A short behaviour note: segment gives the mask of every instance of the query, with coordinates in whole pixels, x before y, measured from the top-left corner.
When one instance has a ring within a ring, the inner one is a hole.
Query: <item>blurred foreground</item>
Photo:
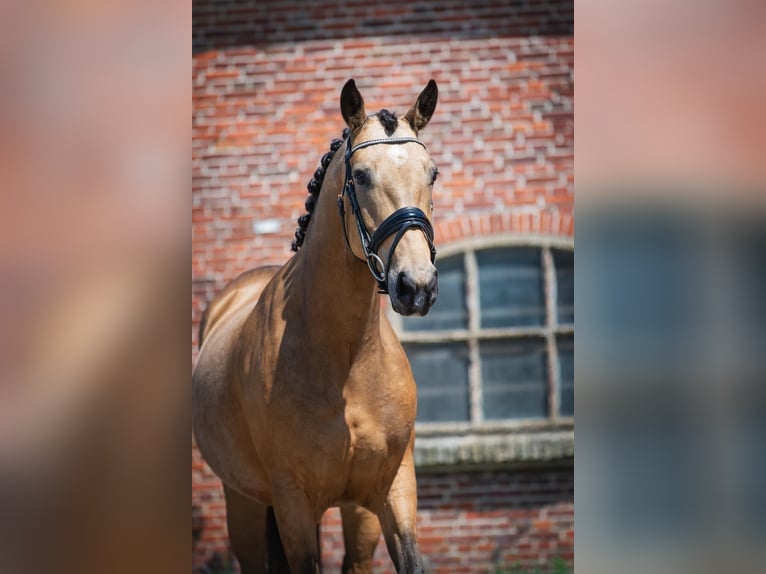
[[[762,572],[766,551],[766,450],[766,222],[766,75],[760,61],[765,49],[763,4],[744,2],[585,2],[576,3],[576,131],[577,231],[576,289],[577,338],[575,359],[577,438],[575,471],[576,531],[575,571],[587,574]]]
[[[20,3],[0,7],[0,174],[0,548],[0,571],[5,573],[188,572],[189,484],[188,232],[189,131],[188,45],[189,7],[144,3]]]

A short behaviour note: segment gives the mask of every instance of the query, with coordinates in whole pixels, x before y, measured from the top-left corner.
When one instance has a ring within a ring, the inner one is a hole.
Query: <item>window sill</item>
[[[449,435],[447,428],[438,429],[418,428],[415,443],[415,465],[420,470],[429,468],[462,465],[501,465],[508,464],[548,462],[572,458],[574,454],[574,428],[572,423],[548,424],[546,428],[532,429],[529,425],[504,428],[502,426],[461,430],[455,427]]]

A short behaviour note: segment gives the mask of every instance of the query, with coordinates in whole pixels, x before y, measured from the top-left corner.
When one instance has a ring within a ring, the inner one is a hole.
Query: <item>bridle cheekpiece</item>
[[[394,145],[408,143],[416,143],[427,149],[423,142],[414,137],[401,137],[369,140],[353,146],[350,134],[346,142],[345,163],[345,176],[343,188],[337,200],[347,249],[353,253],[349,242],[345,219],[344,196],[348,196],[350,202],[361,244],[370,272],[378,284],[379,293],[388,293],[387,278],[393,254],[404,233],[412,228],[420,229],[427,240],[431,254],[431,263],[435,261],[436,251],[433,243],[434,235],[432,225],[422,210],[412,206],[403,207],[395,211],[381,223],[372,235],[368,231],[361,214],[351,170],[350,159],[357,150],[375,145],[384,144]],[[377,251],[383,242],[392,234],[396,234],[390,248],[387,262],[384,264]],[[361,262],[366,261],[357,257]]]

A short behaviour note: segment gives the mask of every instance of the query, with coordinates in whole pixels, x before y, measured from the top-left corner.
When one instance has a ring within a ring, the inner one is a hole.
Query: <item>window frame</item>
[[[468,371],[470,420],[451,422],[416,422],[416,430],[419,436],[435,436],[477,434],[517,433],[574,430],[574,417],[559,415],[560,378],[556,337],[574,335],[574,324],[559,325],[556,307],[557,287],[552,249],[556,249],[574,252],[574,238],[531,234],[521,235],[507,234],[496,234],[465,239],[439,248],[438,259],[462,254],[466,285],[465,291],[468,328],[427,331],[404,331],[401,316],[388,307],[388,317],[402,344],[462,342],[468,345],[469,366]],[[484,340],[505,340],[531,337],[545,340],[548,401],[548,418],[485,420],[483,410],[483,394],[481,376],[480,342]],[[540,249],[545,303],[545,324],[541,327],[480,328],[479,276],[476,252],[487,249],[528,247]]]

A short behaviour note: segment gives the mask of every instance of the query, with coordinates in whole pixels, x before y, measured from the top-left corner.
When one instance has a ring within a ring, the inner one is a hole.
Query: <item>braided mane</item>
[[[318,198],[326,171],[336,152],[348,137],[350,129],[344,128],[341,139],[334,139],[330,146],[330,150],[321,158],[320,165],[307,185],[309,196],[305,204],[307,213],[298,217],[298,226],[295,232],[295,238],[292,242],[291,250],[297,252],[303,244],[308,226]],[[386,109],[381,109],[376,116],[384,128],[386,135],[390,136],[396,129],[398,125],[398,119],[395,114]]]
[[[316,170],[313,176],[307,185],[309,196],[306,201],[305,206],[307,213],[298,217],[298,226],[295,232],[295,238],[292,242],[291,250],[297,252],[303,244],[308,226],[318,198],[326,171],[336,152],[342,145],[344,140],[348,137],[349,128],[344,128],[342,135],[342,139],[334,139],[330,146],[330,151],[324,154],[320,162],[320,166]]]

